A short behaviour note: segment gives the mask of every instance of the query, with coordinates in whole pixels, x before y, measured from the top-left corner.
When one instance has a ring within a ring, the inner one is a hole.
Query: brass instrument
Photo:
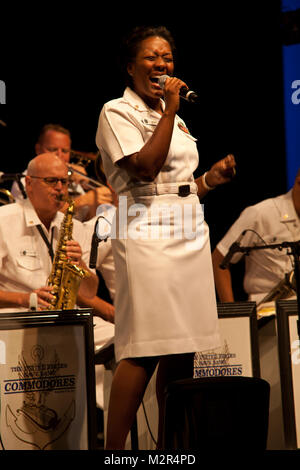
[[[14,203],[15,201],[14,197],[13,196],[10,191],[4,188],[0,188],[0,193],[3,194],[4,197],[0,196],[0,205],[5,205],[10,203]]]
[[[94,172],[97,180],[89,178],[94,187],[90,188],[92,189],[96,186],[106,186],[106,178],[104,173],[102,159],[101,155],[99,151],[95,153],[93,152],[79,152],[71,149],[70,156],[71,171],[72,169],[72,163],[74,164],[81,165],[85,170],[91,162],[93,162]],[[86,177],[86,175],[77,171],[74,169],[73,171]]]
[[[72,165],[68,164],[68,175],[70,179],[72,177],[72,173],[82,176],[82,184],[83,184],[85,188],[90,189],[96,189],[94,188],[105,186],[105,185],[88,176],[84,173],[72,167]]]
[[[95,153],[89,152],[76,152],[73,150],[71,150],[70,157],[70,163],[66,166],[68,166],[68,173],[70,180],[70,190],[74,196],[77,194],[77,184],[79,183],[85,191],[94,190],[98,188],[105,187],[107,188],[106,178],[103,171],[102,165],[102,161],[101,156],[99,152]],[[94,170],[95,176],[96,174],[96,179],[88,176],[87,171],[87,167],[93,161]],[[72,178],[72,175],[77,176],[77,178]]]
[[[257,305],[258,308],[261,304],[282,299],[287,299],[295,295],[296,289],[296,282],[295,278],[294,269],[288,273],[286,273],[284,278],[277,284],[274,287]]]
[[[66,242],[72,239],[73,221],[74,205],[74,201],[69,201],[69,206],[66,212],[60,228],[59,238],[51,272],[48,281],[48,285],[53,287],[52,293],[55,297],[51,302],[51,307],[47,308],[50,310],[60,310],[73,309],[76,303],[77,293],[82,279],[91,275],[85,269],[81,268],[74,264],[68,262],[66,254]]]
[[[79,164],[80,165],[86,168],[89,164],[97,158],[97,153],[92,152],[88,152],[76,151],[72,149],[70,153],[70,159],[71,163]]]

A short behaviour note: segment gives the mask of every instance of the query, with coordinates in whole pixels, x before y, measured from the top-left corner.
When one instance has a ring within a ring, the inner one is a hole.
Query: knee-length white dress
[[[123,97],[106,103],[100,114],[96,139],[108,181],[119,196],[119,203],[111,236],[116,272],[115,320],[115,352],[117,361],[125,358],[185,353],[208,350],[219,346],[219,334],[208,225],[204,222],[203,210],[198,198],[193,173],[198,165],[198,153],[195,139],[189,133],[183,121],[176,115],[169,152],[164,165],[153,184],[135,180],[116,164],[120,159],[139,151],[151,136],[161,116],[145,104],[141,98],[127,87]]]

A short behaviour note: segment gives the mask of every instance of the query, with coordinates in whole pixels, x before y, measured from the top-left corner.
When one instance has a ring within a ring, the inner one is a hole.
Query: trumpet
[[[86,169],[89,164],[93,161],[94,172],[96,177],[102,186],[107,186],[106,182],[106,178],[104,173],[101,155],[99,151],[95,153],[96,152],[79,152],[71,149],[70,156],[71,164],[76,164],[81,166]],[[91,183],[93,184],[95,180],[91,179]]]
[[[79,164],[86,168],[90,163],[91,161],[95,161],[97,158],[98,153],[90,152],[81,152],[73,150],[71,150],[70,153],[70,158],[72,162],[72,163]]]
[[[81,176],[82,176],[82,184],[83,184],[85,188],[92,189],[94,189],[98,187],[103,187],[103,186],[107,187],[106,185],[88,176],[82,172],[72,167],[72,165],[68,164],[68,174],[69,178],[71,178],[73,173],[77,174]]]

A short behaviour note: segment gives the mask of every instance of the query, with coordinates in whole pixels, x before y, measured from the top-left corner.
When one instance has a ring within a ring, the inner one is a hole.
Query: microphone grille
[[[166,79],[170,77],[167,75],[163,75],[158,78],[158,82],[159,86],[163,89],[165,84]]]

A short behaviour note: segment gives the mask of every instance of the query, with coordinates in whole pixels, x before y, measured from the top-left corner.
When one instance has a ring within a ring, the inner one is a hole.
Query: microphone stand
[[[106,242],[110,235],[109,233],[106,233],[102,236],[101,234],[99,237],[97,227],[98,227],[99,219],[103,219],[107,221],[106,217],[100,216],[99,216],[96,221],[94,226],[94,230],[93,232],[91,250],[89,263],[89,267],[93,269],[97,268],[96,267],[97,259],[97,252],[99,243],[102,241]]]
[[[300,240],[294,242],[283,242],[278,244],[246,246],[238,246],[240,245],[235,246],[235,252],[238,251],[245,254],[245,255],[249,255],[249,252],[253,250],[270,249],[277,249],[281,250],[285,248],[290,248],[291,252],[287,254],[292,254],[294,259],[294,272],[296,283],[296,291],[298,311],[297,329],[299,338],[300,340],[300,263],[299,259],[300,255]]]

